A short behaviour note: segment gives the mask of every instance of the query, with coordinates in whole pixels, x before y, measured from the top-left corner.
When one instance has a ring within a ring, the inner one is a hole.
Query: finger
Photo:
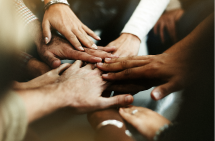
[[[75,35],[69,30],[64,30],[61,32],[59,33],[62,33],[66,38],[74,47],[75,48],[80,51],[84,51],[84,49],[79,41],[76,36],[77,35]]]
[[[93,41],[89,38],[88,37],[88,36],[85,32],[85,31],[78,29],[76,29],[72,31],[74,32],[74,33],[81,43],[88,48],[95,49],[97,49],[98,48]]]
[[[44,21],[42,25],[43,31],[43,35],[45,43],[46,44],[48,44],[51,40],[51,28],[50,30],[51,27],[49,21]]]
[[[97,68],[95,68],[94,71],[100,75],[103,73],[102,71]],[[108,83],[108,85],[109,85],[109,84]]]
[[[95,65],[93,64],[88,64],[82,68],[89,70],[93,70],[95,67]]]
[[[165,41],[164,33],[164,29],[165,25],[164,22],[161,22],[160,27],[160,37],[163,44]]]
[[[108,98],[105,98],[101,97],[99,103],[99,105],[100,109],[104,109],[112,107],[126,106],[132,103],[134,99],[133,100],[133,96],[129,95],[120,95],[112,97]]]
[[[144,56],[133,56],[127,57],[113,58],[105,58],[105,63],[111,63],[120,62],[128,60],[149,60],[154,56],[152,55],[148,55]]]
[[[56,72],[56,74],[60,74],[61,73],[65,70],[71,66],[71,64],[67,63],[60,65],[61,66],[54,70]]]
[[[139,122],[135,119],[137,119],[137,117],[132,115],[124,110],[124,108],[120,108],[119,113],[122,117],[122,118],[132,125],[135,126],[139,123],[136,122]]]
[[[43,55],[45,56],[42,57],[43,59],[50,67],[54,69],[55,68],[59,67],[61,64],[61,63],[60,59],[59,59],[54,56],[55,55],[50,52],[47,53]]]
[[[167,27],[168,32],[171,38],[174,43],[177,41],[176,32],[175,25],[174,21],[170,21]]]
[[[159,22],[159,20],[154,27],[153,30],[155,35],[159,34],[156,32],[158,32]]]
[[[108,46],[106,47],[98,47],[98,51],[99,50],[107,52],[112,52],[116,51],[117,48],[113,46]]]
[[[83,25],[83,28],[85,32],[93,38],[97,40],[101,40],[101,38],[95,34],[92,30],[87,27],[88,26]]]
[[[157,100],[159,100],[172,93],[173,92],[180,90],[180,89],[179,85],[172,82],[168,82],[170,83],[166,83],[157,87],[152,90],[151,95],[152,99]]]
[[[110,64],[104,63],[97,63],[97,67],[102,70],[107,72],[111,72],[120,71],[131,68],[138,67],[145,65],[149,63],[149,61],[145,60],[129,60],[127,61],[123,61],[115,63]]]
[[[77,69],[81,68],[82,64],[83,66],[83,61],[79,60],[76,60],[71,66],[70,68],[73,69]]]
[[[105,74],[102,75],[103,79],[111,81],[117,80],[121,80],[136,79],[146,79],[151,77],[152,79],[153,77],[153,75],[157,72],[151,72],[147,66],[147,65],[145,66],[138,67],[126,69],[120,72],[115,73],[111,73]]]
[[[99,57],[103,59],[108,58],[116,58],[119,57],[110,53],[108,53],[104,51],[91,49],[85,48],[85,52],[91,55]]]
[[[71,49],[68,50],[64,52],[66,57],[68,58],[66,59],[79,60],[80,60],[92,63],[102,62],[102,58],[91,55],[85,52],[78,51]]]

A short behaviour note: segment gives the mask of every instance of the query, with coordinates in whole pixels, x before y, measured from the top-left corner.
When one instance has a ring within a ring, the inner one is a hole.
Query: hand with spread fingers
[[[57,68],[47,72],[42,75],[31,80],[27,82],[16,82],[16,80],[13,84],[13,89],[16,90],[33,89],[39,88],[44,86],[47,85],[52,84],[59,79],[60,75],[60,73],[61,73],[71,66],[71,64],[65,63],[67,64],[63,64]]]
[[[107,47],[111,47],[112,46],[116,47],[116,51],[113,52],[113,54],[118,56],[120,57],[124,57],[133,56],[137,55],[139,50],[141,41],[140,40],[138,37],[132,34],[126,33],[124,33],[120,35],[120,37],[108,44]]]
[[[106,63],[97,63],[97,67],[102,70],[110,73],[106,74],[102,74],[104,79],[110,81],[114,81],[114,83],[125,81],[122,83],[118,84],[118,86],[120,85],[122,86],[117,88],[120,91],[131,90],[127,92],[130,92],[133,88],[138,88],[137,90],[142,91],[140,89],[145,90],[154,86],[157,86],[151,93],[152,98],[155,100],[159,100],[171,93],[179,90],[183,89],[185,81],[186,76],[189,71],[187,71],[188,65],[187,67],[186,59],[180,58],[179,54],[179,56],[172,54],[163,53],[163,54],[152,56],[143,56],[129,57],[114,59],[106,59]],[[132,83],[132,85],[125,85],[123,89],[123,86],[124,83]],[[109,86],[116,90],[116,86],[112,85],[114,86]]]
[[[127,108],[120,108],[119,112],[122,118],[132,125],[135,128],[145,137],[149,140],[153,140],[153,138],[158,130],[166,124],[170,124],[170,121],[165,118],[157,113],[149,109],[141,107],[131,106]]]
[[[99,38],[94,32],[81,22],[70,8],[70,7],[64,4],[54,4],[49,7],[45,12],[42,25],[43,29],[43,34],[45,42],[47,45],[51,40],[51,28],[53,28],[60,32],[74,47],[76,49],[80,51],[86,50],[82,47],[84,46],[88,48],[94,49],[98,49],[96,45],[90,37],[90,36],[97,40],[100,40],[100,36]],[[45,0],[45,5],[47,2],[51,0]]]
[[[164,13],[157,22],[155,26],[154,27],[154,32],[157,36],[158,32],[159,29],[160,37],[163,44],[165,41],[164,33],[164,29],[166,28],[174,44],[175,43],[178,41],[176,29],[176,25],[178,21],[179,21],[182,16],[184,12],[184,10],[182,9],[173,9],[175,10],[171,10]]]
[[[61,62],[60,59],[80,60],[81,60],[92,63],[102,62],[102,59],[109,58],[117,58],[117,56],[110,53],[114,51],[115,51],[116,48],[114,47],[98,47],[98,49],[97,50],[86,48],[85,47],[85,52],[80,51],[75,49],[69,42],[56,35],[53,35],[52,41],[48,44],[47,45],[42,42],[41,43],[37,48],[38,48],[38,52],[40,56],[50,67],[55,68],[59,66],[60,66]]]

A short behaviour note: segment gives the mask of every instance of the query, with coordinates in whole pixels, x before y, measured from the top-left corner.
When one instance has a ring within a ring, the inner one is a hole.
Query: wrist
[[[23,99],[26,109],[28,120],[29,123],[42,117],[53,112],[58,109],[61,108],[61,104],[59,99],[55,97],[54,93],[53,93],[55,86],[51,85],[49,85],[41,88],[30,90],[18,90],[16,91],[20,96]]]
[[[121,36],[123,38],[129,39],[135,41],[139,42],[140,44],[141,41],[136,35],[128,33],[122,33]]]

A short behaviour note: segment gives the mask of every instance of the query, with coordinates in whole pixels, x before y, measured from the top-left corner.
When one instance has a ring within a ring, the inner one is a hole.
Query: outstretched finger
[[[72,64],[66,63],[61,65],[59,65],[61,66],[53,70],[55,73],[59,75],[61,73],[65,70],[69,68],[71,65]]]
[[[164,32],[165,24],[166,23],[162,22],[160,24],[160,37],[163,44],[165,41]]]
[[[174,21],[170,21],[168,24],[167,29],[170,36],[173,42],[175,43],[177,40],[176,34],[175,23]]]
[[[72,33],[72,31],[64,29],[65,30],[60,31],[60,33],[62,33],[65,37],[74,47],[75,48],[80,51],[84,51],[84,49],[81,44],[77,38],[77,36],[76,35]]]
[[[45,43],[46,44],[48,44],[51,40],[51,28],[50,30],[51,26],[49,22],[50,21],[43,21],[42,25],[43,31],[43,35]]]
[[[97,63],[97,67],[102,70],[107,72],[111,72],[120,71],[131,68],[143,66],[149,63],[149,61],[145,60],[129,60],[127,61],[123,61],[115,63],[110,64],[104,63]]]
[[[152,90],[151,95],[152,99],[156,100],[156,101],[161,99],[165,97],[173,92],[178,91],[182,88],[179,87],[181,86],[173,82],[169,82],[167,83],[166,83],[157,87]]]
[[[98,50],[104,51],[107,52],[112,52],[116,51],[117,48],[113,46],[101,47],[98,46]]]
[[[93,43],[92,39],[89,38],[87,34],[86,34],[84,30],[80,29],[77,29],[73,31],[76,36],[83,45],[88,48],[94,49],[98,49],[98,48],[94,42]]]
[[[98,36],[90,29],[85,25],[83,25],[83,28],[86,33],[93,38],[97,40],[101,40],[102,39]]]
[[[77,69],[81,68],[82,64],[83,66],[83,61],[79,60],[76,60],[71,66],[69,69]]]
[[[98,104],[100,109],[104,109],[114,107],[125,106],[130,105],[133,101],[133,99],[134,101],[133,96],[127,94],[125,95],[120,95],[108,98],[101,97],[98,102],[100,103]]]
[[[127,57],[113,58],[105,58],[105,63],[112,63],[125,61],[130,60],[149,60],[154,56],[152,55],[147,55],[143,56],[133,56]]]

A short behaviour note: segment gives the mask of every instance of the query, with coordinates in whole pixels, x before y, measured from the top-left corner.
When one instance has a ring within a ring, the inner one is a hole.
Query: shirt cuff
[[[172,10],[181,8],[181,4],[179,0],[170,0],[170,2],[167,7],[166,10],[167,11],[171,11]]]

